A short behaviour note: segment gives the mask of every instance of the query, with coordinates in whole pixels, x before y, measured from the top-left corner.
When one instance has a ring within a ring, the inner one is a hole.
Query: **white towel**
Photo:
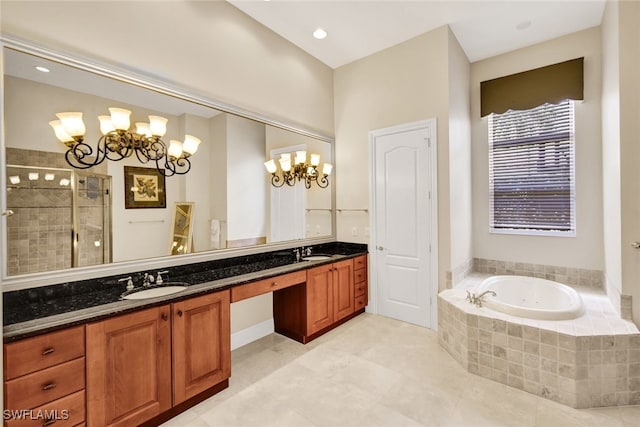
[[[210,249],[220,249],[220,220],[212,219],[210,226]]]

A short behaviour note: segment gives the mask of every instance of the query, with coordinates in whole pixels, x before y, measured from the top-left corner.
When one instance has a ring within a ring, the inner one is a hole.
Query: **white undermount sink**
[[[302,257],[302,260],[305,261],[317,261],[330,259],[333,257],[330,255],[309,255],[311,256],[306,256]]]
[[[168,286],[161,286],[142,290],[126,295],[121,298],[131,300],[141,299],[145,299],[169,295],[180,292],[188,288],[187,286],[179,285],[172,285]]]

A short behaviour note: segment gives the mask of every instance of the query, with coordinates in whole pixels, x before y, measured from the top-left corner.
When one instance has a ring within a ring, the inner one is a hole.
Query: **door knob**
[[[640,249],[640,242],[636,241],[635,241],[631,243],[631,247],[635,249]]]
[[[384,247],[380,246],[378,246],[375,248],[379,251],[385,250],[384,249]]]
[[[8,217],[13,215],[14,213],[15,212],[10,209],[2,211],[2,216],[6,216]]]

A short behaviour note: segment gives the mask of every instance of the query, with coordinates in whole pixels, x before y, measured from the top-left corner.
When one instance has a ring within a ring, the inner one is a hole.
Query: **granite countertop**
[[[5,343],[59,329],[102,319],[112,316],[169,303],[263,279],[355,257],[367,253],[366,245],[342,244],[315,249],[313,253],[324,253],[333,255],[329,259],[313,261],[296,261],[289,250],[284,257],[283,251],[234,259],[213,261],[206,265],[178,267],[174,268],[165,282],[185,282],[190,285],[183,291],[169,295],[137,300],[125,300],[121,298],[126,285],[118,282],[116,278],[109,278],[89,284],[81,283],[74,289],[75,283],[30,289],[5,293],[3,314],[4,318],[3,337]]]

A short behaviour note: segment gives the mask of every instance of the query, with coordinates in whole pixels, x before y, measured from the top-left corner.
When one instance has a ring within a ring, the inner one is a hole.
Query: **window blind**
[[[574,135],[574,110],[572,101],[567,100],[556,104],[546,104],[524,111],[508,111],[502,114],[491,114],[489,120],[490,224],[492,231],[513,230],[540,232],[575,232]]]

